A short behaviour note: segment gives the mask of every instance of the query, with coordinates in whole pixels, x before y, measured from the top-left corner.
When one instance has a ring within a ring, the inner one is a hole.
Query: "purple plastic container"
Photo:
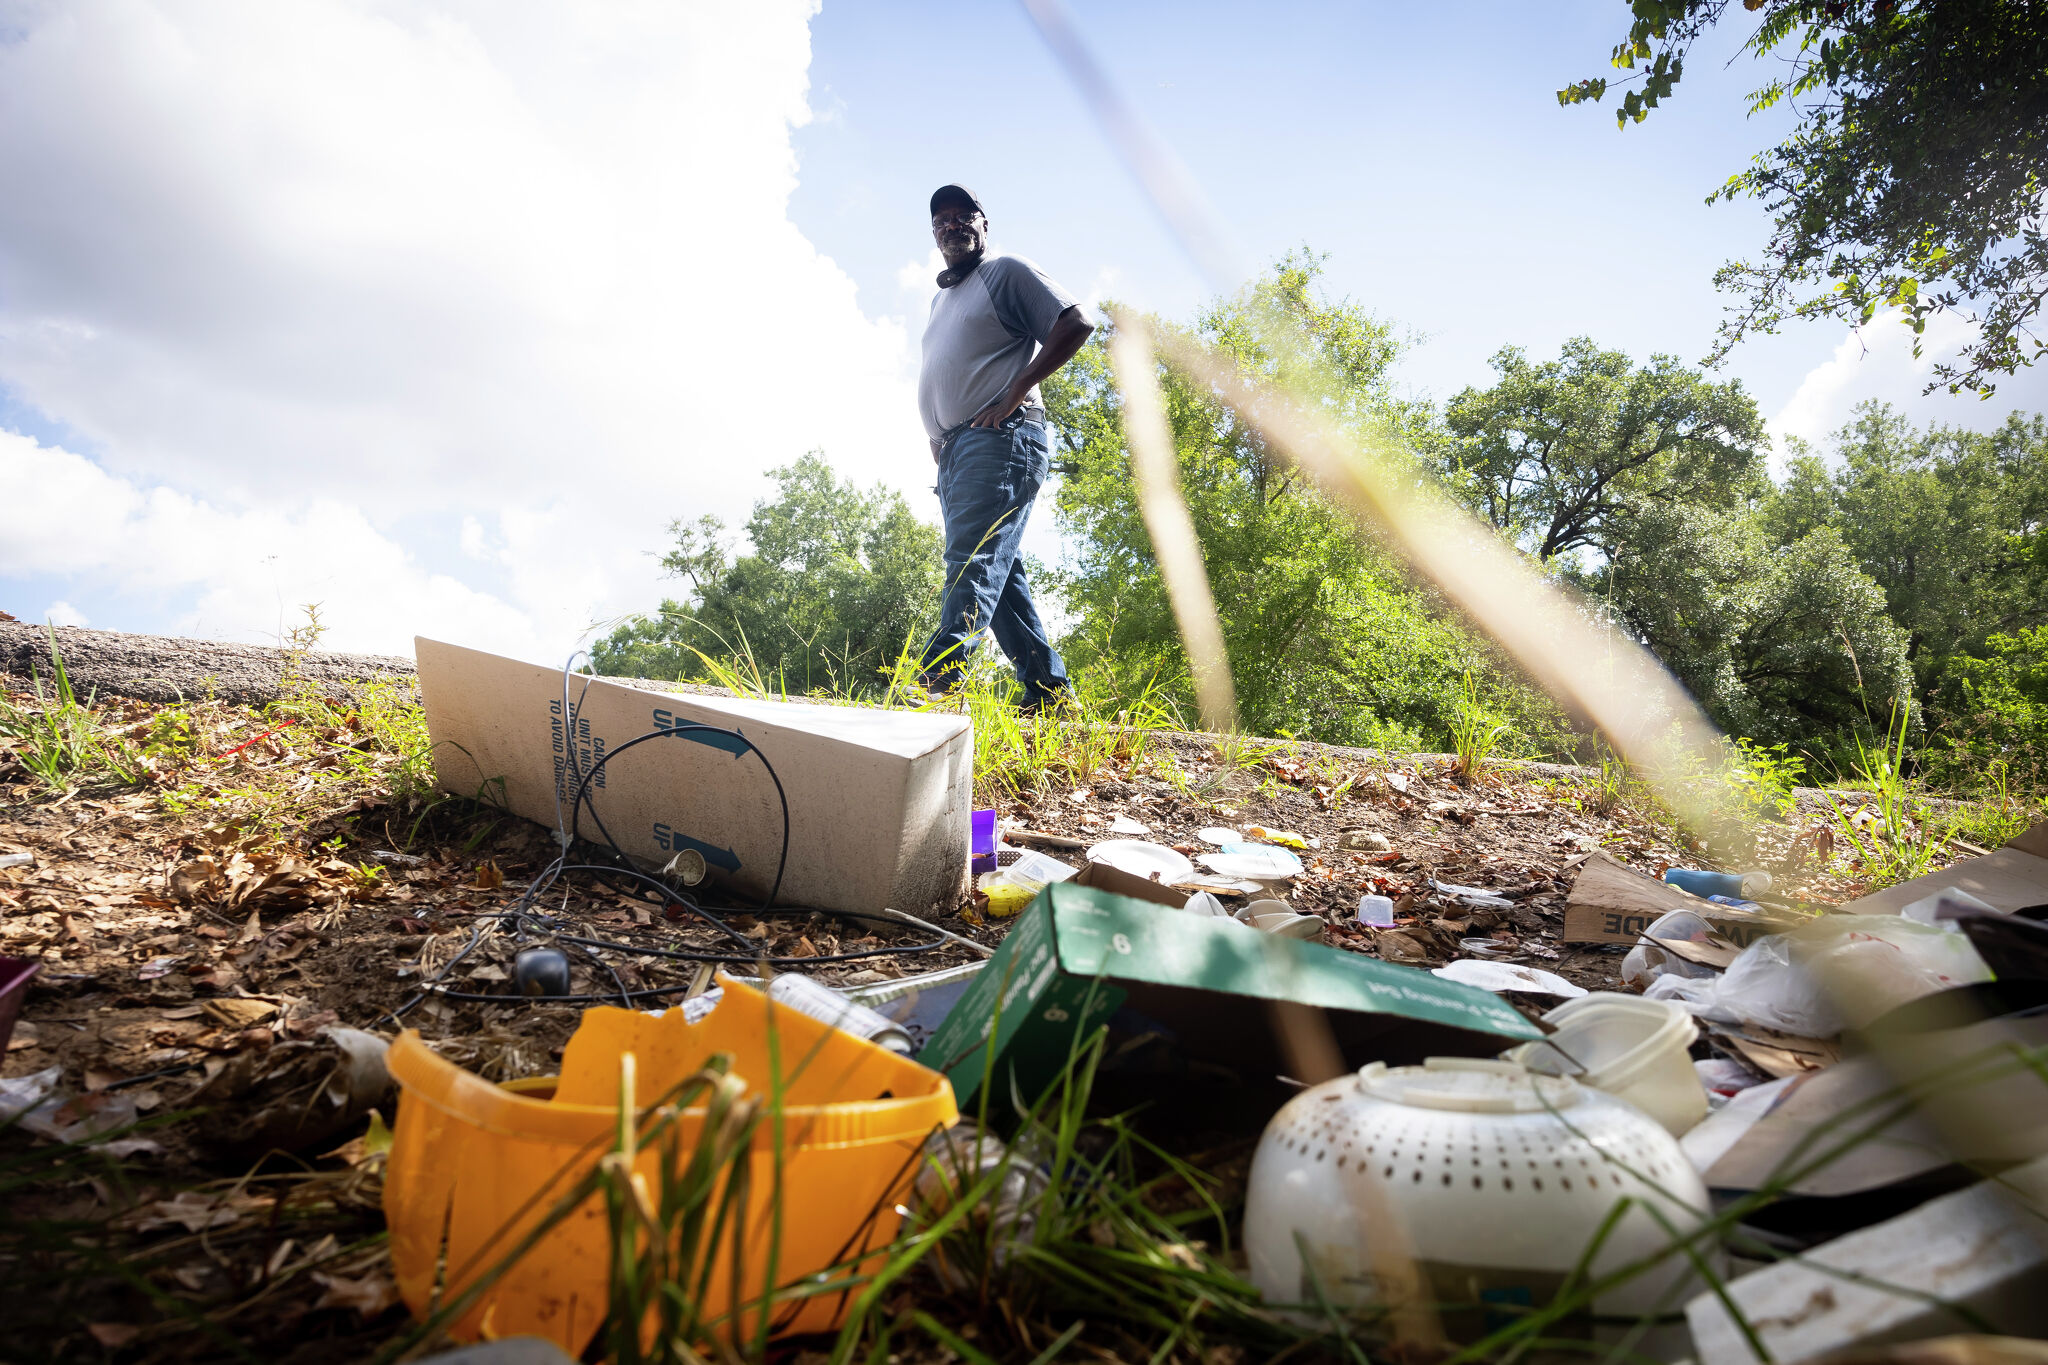
[[[0,957],[0,1057],[4,1055],[23,1003],[30,978],[41,968],[38,960],[13,957]]]
[[[971,811],[971,871],[976,875],[997,869],[997,814],[994,809]]]

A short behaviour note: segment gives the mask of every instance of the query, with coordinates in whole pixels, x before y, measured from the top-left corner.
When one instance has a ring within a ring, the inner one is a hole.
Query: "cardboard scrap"
[[[1740,948],[1715,934],[1703,941],[1699,941],[1643,935],[1647,940],[1665,951],[1690,962],[1722,971],[1742,952]]]
[[[1830,1066],[1840,1060],[1841,1049],[1835,1040],[1803,1038],[1755,1025],[1732,1026],[1708,1020],[1706,1026],[1717,1042],[1738,1054],[1774,1079],[1807,1074]]]
[[[1987,855],[1965,859],[1948,867],[1843,904],[1839,912],[1866,914],[1897,914],[1908,904],[1953,887],[1973,895],[2000,911],[2011,912],[2048,903],[2048,821],[2042,821]]]
[[[589,773],[600,758],[653,731],[675,732],[640,745],[590,778],[591,806],[626,854],[656,867],[693,850],[735,897],[766,895],[783,854],[783,819],[775,781],[788,799],[788,845],[779,901],[834,910],[951,911],[965,890],[971,833],[972,735],[965,717],[871,708],[665,693],[574,675],[568,690],[573,717],[564,715],[562,672],[422,638],[415,641],[418,679],[441,787],[451,793],[501,803],[513,813],[552,828],[574,798],[578,770]],[[738,732],[760,748],[758,754],[730,734],[688,728],[694,723]],[[587,809],[579,822],[584,837],[602,838]]]
[[[1105,863],[1090,861],[1069,881],[1075,886],[1089,886],[1108,893],[1145,901],[1175,910],[1183,908],[1189,898],[1188,893],[1136,875]]]
[[[1771,1360],[1806,1361],[1830,1352],[1924,1338],[1964,1322],[1960,1309],[2008,1334],[2036,1336],[2048,1332],[2048,1246],[2042,1235],[2042,1214],[2048,1210],[2048,1158],[2009,1171],[2001,1178],[1938,1197],[1901,1216],[1850,1233],[1799,1256],[1735,1278],[1720,1292],[1704,1292],[1687,1305],[1686,1314],[1699,1365],[1755,1365],[1752,1332]]]
[[[1766,934],[1780,932],[1800,922],[1796,917],[1723,905],[1700,898],[1628,867],[1601,849],[1587,855],[1566,901],[1562,938],[1567,943],[1613,943],[1633,946],[1655,920],[1672,910],[1685,909],[1701,916],[1731,943],[1740,948]]]
[[[1097,1082],[1127,1091],[1139,1076],[1160,1081],[1168,1093],[1198,1100],[1205,1113],[1269,1114],[1272,1109],[1226,1102],[1223,1091],[1272,1086],[1286,1063],[1270,1019],[1273,1006],[1320,1007],[1349,1067],[1375,1059],[1407,1064],[1431,1055],[1492,1056],[1511,1043],[1539,1038],[1542,1032],[1508,1004],[1487,992],[1322,944],[1258,933],[1212,917],[1162,912],[1161,904],[1116,895],[1076,879],[1048,886],[1018,917],[1005,941],[922,1051],[919,1062],[947,1073],[962,1106],[971,1106],[990,1072],[996,1088],[991,1107],[1004,1109],[1013,1093],[1034,1101],[1083,1039],[1106,1020],[1110,1025],[1110,1053]]]
[[[2048,1082],[2024,1064],[2024,1052],[2048,1046],[2048,1017],[2037,1015],[1992,1019],[1963,1028],[1936,1030],[1888,1041],[1883,1050],[1846,1059],[1795,1082],[1778,1104],[1705,1173],[1706,1184],[1715,1189],[1754,1190],[1796,1169],[1817,1166],[1786,1186],[1794,1194],[1831,1196],[1855,1194],[1895,1184],[1962,1162],[1977,1167],[2030,1159],[2048,1150]],[[1820,1157],[1843,1148],[1823,1164]]]

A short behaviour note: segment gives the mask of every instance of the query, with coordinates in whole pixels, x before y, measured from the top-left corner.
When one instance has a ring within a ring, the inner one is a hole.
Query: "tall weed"
[[[1489,759],[1504,740],[1512,734],[1512,728],[1480,701],[1473,673],[1468,669],[1464,675],[1462,693],[1455,706],[1451,721],[1451,735],[1456,759],[1454,767],[1458,775],[1468,782],[1477,780]]]
[[[1870,800],[1848,810],[1832,791],[1827,794],[1838,842],[1847,847],[1869,881],[1880,887],[1916,878],[1947,862],[1949,829],[1935,829],[1936,819],[1914,791],[1907,774],[1910,711],[1895,706],[1882,742],[1870,747],[1858,736],[1849,784],[1869,794]]]

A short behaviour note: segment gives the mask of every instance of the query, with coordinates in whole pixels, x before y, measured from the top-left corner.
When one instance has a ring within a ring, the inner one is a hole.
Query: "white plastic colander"
[[[1653,1205],[1681,1231],[1698,1226],[1709,1206],[1702,1182],[1672,1136],[1635,1107],[1561,1077],[1538,1076],[1511,1062],[1436,1058],[1419,1067],[1388,1068],[1381,1063],[1306,1090],[1281,1109],[1265,1130],[1250,1171],[1243,1236],[1252,1279],[1270,1303],[1365,1308],[1416,1299],[1441,1305],[1447,1331],[1464,1340],[1512,1321],[1515,1312],[1549,1304],[1618,1202],[1634,1197],[1591,1264],[1594,1277],[1644,1260],[1669,1246],[1670,1237],[1643,1205]],[[1675,1255],[1605,1295],[1593,1308],[1601,1316],[1676,1312],[1698,1287],[1683,1256]],[[1419,1270],[1419,1284],[1403,1286],[1404,1266]]]

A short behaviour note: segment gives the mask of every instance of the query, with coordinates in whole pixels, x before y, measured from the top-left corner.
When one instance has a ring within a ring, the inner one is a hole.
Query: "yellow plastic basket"
[[[543,1081],[493,1085],[443,1060],[409,1030],[392,1047],[388,1061],[402,1093],[383,1195],[399,1292],[417,1316],[453,1295],[495,1266],[616,1141],[621,1055],[635,1053],[642,1103],[669,1091],[717,1053],[733,1054],[733,1073],[766,1098],[771,1027],[784,1071],[782,1200],[774,1205],[773,1121],[762,1120],[752,1150],[741,1295],[753,1301],[765,1292],[774,1220],[781,1221],[775,1280],[786,1287],[853,1259],[872,1270],[901,1225],[895,1207],[908,1188],[925,1138],[959,1117],[945,1076],[766,999],[761,993],[726,979],[723,1000],[695,1026],[674,1009],[659,1016],[613,1008],[590,1009],[567,1046],[551,1098]],[[579,1356],[605,1317],[609,1250],[603,1201],[595,1196],[577,1208],[491,1286],[451,1329],[461,1341],[532,1333]],[[778,1304],[773,1320],[776,1335],[832,1330],[844,1321],[854,1290]],[[718,1245],[705,1308],[715,1317],[731,1304],[730,1241]],[[701,1128],[703,1112],[692,1108],[679,1120],[685,1160]],[[641,1151],[635,1170],[658,1189],[658,1149]]]

